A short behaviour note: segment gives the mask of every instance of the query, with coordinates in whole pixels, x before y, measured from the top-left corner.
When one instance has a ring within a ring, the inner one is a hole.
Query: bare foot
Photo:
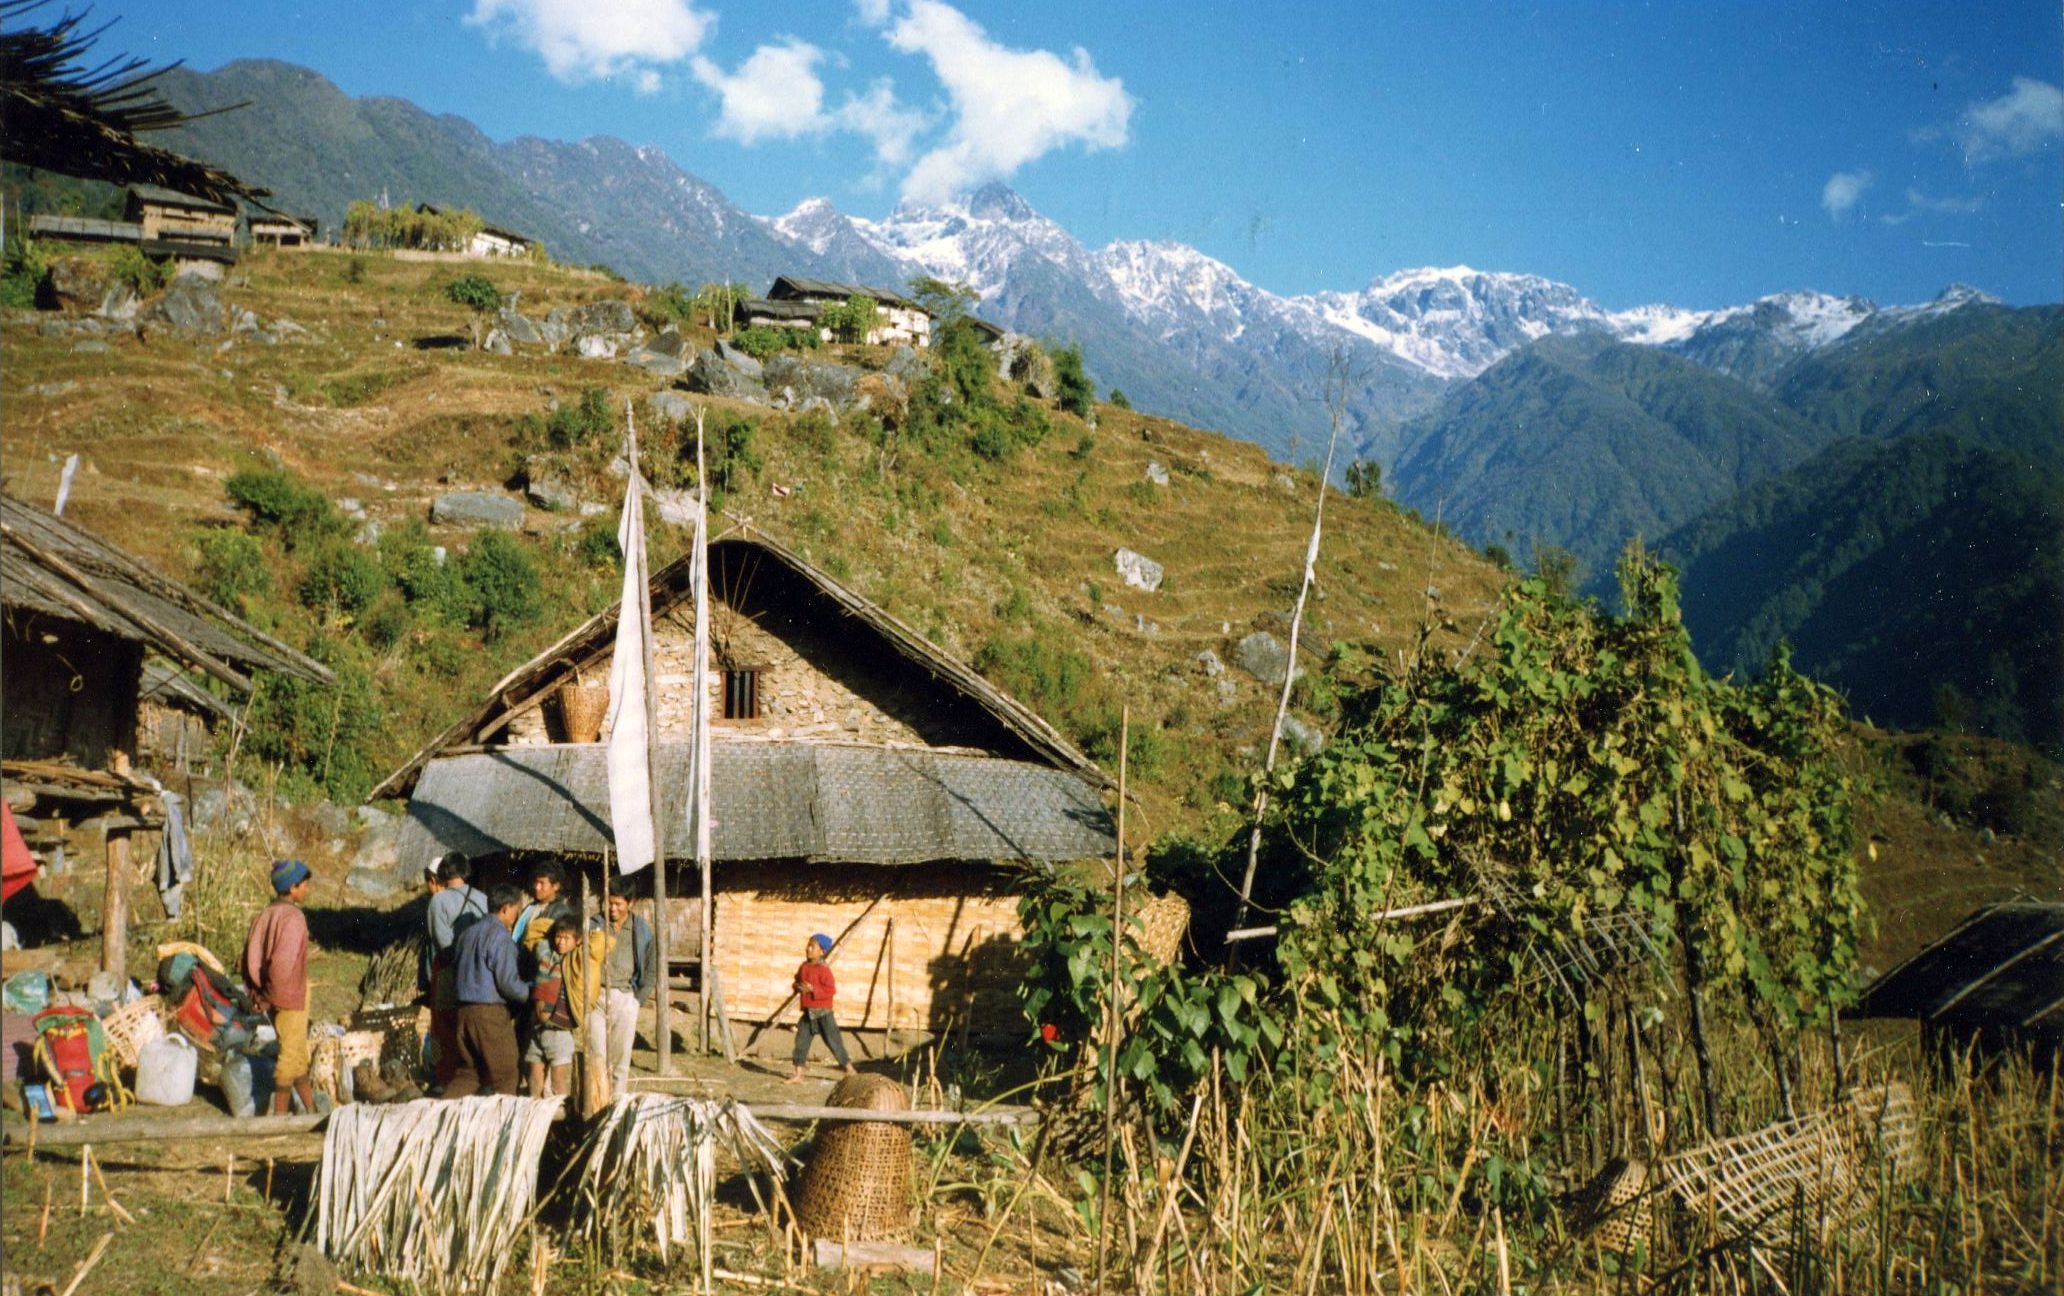
[[[803,1072],[796,1072],[785,1078],[782,1083],[786,1085],[792,1085],[800,1083],[805,1078]]]
[[[847,1064],[844,1068],[844,1074],[847,1076],[853,1076],[858,1074],[857,1070],[852,1064]]]

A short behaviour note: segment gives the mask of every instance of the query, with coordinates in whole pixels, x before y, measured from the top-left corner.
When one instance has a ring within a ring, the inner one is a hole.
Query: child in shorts
[[[565,992],[564,959],[579,943],[579,928],[575,921],[555,921],[539,952],[539,970],[532,984],[530,1038],[524,1053],[531,1097],[570,1094],[570,1069],[575,1050],[575,1022],[572,1005]]]

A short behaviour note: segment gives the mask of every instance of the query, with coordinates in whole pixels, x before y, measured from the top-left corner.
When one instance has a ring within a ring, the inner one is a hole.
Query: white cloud
[[[1831,219],[1839,220],[1853,208],[1873,182],[1873,176],[1867,169],[1851,172],[1837,172],[1829,178],[1824,187],[1821,202]]]
[[[1998,98],[1969,105],[1955,130],[1969,162],[1979,162],[2031,154],[2064,137],[2064,90],[2042,81],[2014,76],[2011,90]]]
[[[659,68],[693,56],[714,25],[715,17],[698,9],[688,0],[477,0],[466,21],[509,37],[541,57],[552,76],[567,83],[624,76],[643,94],[659,89]]]
[[[918,160],[903,184],[903,196],[918,201],[938,201],[987,180],[1003,178],[1049,151],[1075,143],[1092,150],[1126,144],[1133,101],[1120,80],[1099,74],[1086,50],[1076,48],[1070,61],[1045,50],[1017,51],[994,42],[980,26],[941,0],[912,0],[906,12],[885,35],[895,50],[926,55],[944,87],[955,117],[945,140]]]
[[[1916,188],[1909,187],[1905,193],[1910,208],[1916,212],[1947,215],[1965,215],[1974,214],[1984,209],[1985,201],[1983,197],[1976,195],[1960,197],[1955,196],[1933,197]]]
[[[749,146],[767,139],[789,139],[826,130],[831,124],[823,111],[824,86],[815,69],[825,52],[806,42],[791,38],[780,43],[760,46],[733,74],[726,74],[707,57],[695,57],[691,68],[697,81],[718,93],[722,110],[712,133]]]
[[[855,0],[854,6],[858,17],[863,24],[872,27],[884,26],[888,20],[890,9],[890,0]]]
[[[881,78],[873,82],[864,95],[848,97],[836,117],[839,125],[872,141],[878,163],[885,167],[899,168],[909,163],[916,137],[930,124],[929,114],[903,105],[897,100],[891,79]]]

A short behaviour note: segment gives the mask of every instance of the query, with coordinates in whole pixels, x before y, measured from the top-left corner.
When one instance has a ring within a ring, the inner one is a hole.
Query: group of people
[[[486,1091],[513,1096],[526,1081],[531,1096],[567,1095],[575,1052],[584,1051],[592,1066],[606,1067],[615,1093],[626,1091],[638,1015],[653,1000],[659,980],[652,929],[623,892],[613,890],[585,928],[565,897],[566,873],[555,861],[533,866],[524,889],[505,883],[483,889],[473,885],[471,859],[452,851],[427,867],[424,882],[430,894],[418,987],[431,1001],[435,1081],[446,1098]],[[253,919],[240,967],[255,1008],[270,1014],[279,1039],[272,1110],[285,1115],[296,1098],[304,1111],[315,1111],[308,1029],[308,926],[302,909],[312,880],[307,864],[291,859],[276,861],[270,873],[276,899]],[[821,1036],[845,1072],[853,1072],[832,1009],[837,986],[826,960],[835,945],[828,935],[812,934],[792,984],[801,1004],[790,1083],[801,1080],[814,1036]]]
[[[452,852],[440,858],[425,875],[431,898],[426,918],[428,939],[419,985],[430,995],[436,1081],[447,1098],[487,1091],[512,1096],[526,1080],[531,1096],[567,1095],[573,1056],[583,1049],[593,1066],[606,1067],[616,1092],[626,1089],[638,1014],[658,990],[653,930],[622,892],[612,892],[585,930],[564,897],[565,875],[560,865],[546,860],[531,869],[526,890],[504,883],[483,890],[472,884],[470,859]]]

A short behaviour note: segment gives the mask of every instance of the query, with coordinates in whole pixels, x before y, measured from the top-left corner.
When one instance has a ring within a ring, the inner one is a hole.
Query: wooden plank
[[[44,1147],[219,1139],[241,1141],[257,1138],[317,1133],[327,1117],[319,1115],[263,1116],[241,1119],[212,1111],[190,1115],[90,1115],[68,1124],[42,1126],[34,1131],[33,1144]],[[5,1127],[5,1146],[26,1147],[32,1140],[27,1126],[10,1121]]]

